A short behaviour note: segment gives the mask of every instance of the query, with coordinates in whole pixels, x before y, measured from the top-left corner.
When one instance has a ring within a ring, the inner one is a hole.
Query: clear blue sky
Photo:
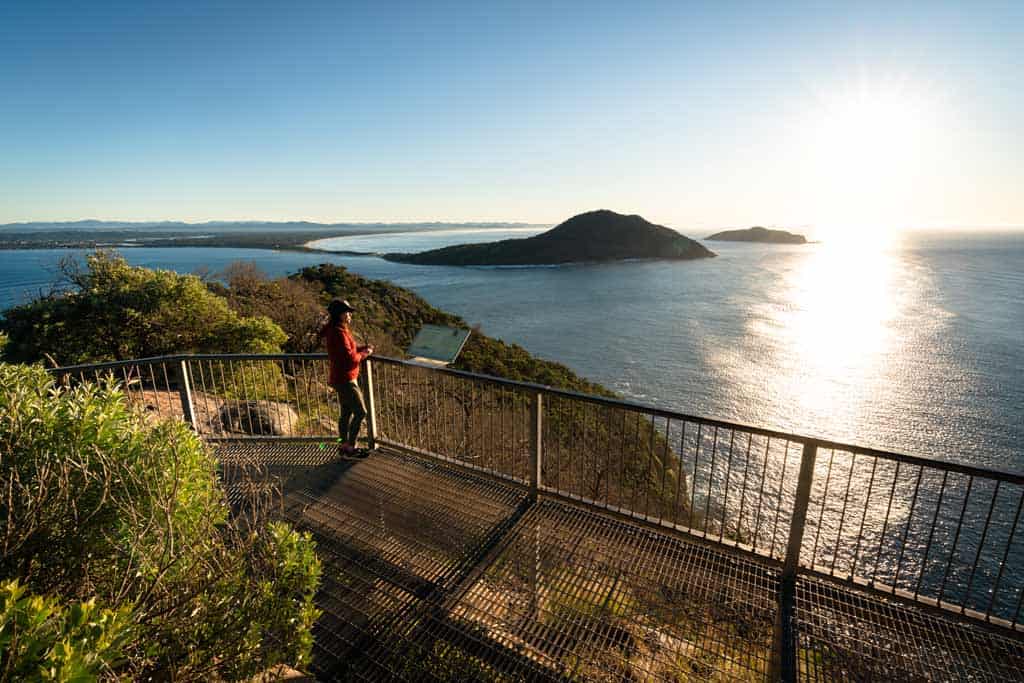
[[[49,3],[17,1],[0,3],[0,222],[92,218],[120,219],[503,220],[554,222],[598,206],[638,213],[675,227],[815,223],[843,218],[932,224],[1024,224],[1024,3],[630,3],[320,3],[204,2]]]

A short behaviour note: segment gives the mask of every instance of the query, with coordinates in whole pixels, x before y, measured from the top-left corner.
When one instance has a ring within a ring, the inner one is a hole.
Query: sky
[[[612,3],[193,2],[59,3],[12,1],[0,3],[0,222],[93,219],[117,220],[518,221],[554,224],[586,209],[609,208],[679,228],[840,225],[851,231],[914,226],[1024,226],[1024,2],[991,3]]]

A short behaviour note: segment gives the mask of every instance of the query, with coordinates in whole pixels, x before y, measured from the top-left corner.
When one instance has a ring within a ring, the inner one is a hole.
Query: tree
[[[226,282],[226,287],[215,283],[209,285],[213,291],[225,297],[230,307],[241,316],[262,316],[272,320],[287,334],[287,340],[283,345],[283,351],[291,353],[307,353],[319,350],[319,339],[317,333],[325,305],[320,298],[320,288],[313,283],[290,278],[270,279],[251,262],[237,262],[228,266],[219,278]]]
[[[67,261],[61,266],[70,288],[7,310],[0,321],[0,331],[9,337],[2,350],[3,359],[15,362],[32,362],[45,359],[62,364],[118,360],[188,352],[233,353],[276,353],[287,338],[284,332],[267,317],[244,317],[233,311],[224,299],[210,292],[198,277],[131,266],[116,253],[97,251],[87,257],[85,269]]]

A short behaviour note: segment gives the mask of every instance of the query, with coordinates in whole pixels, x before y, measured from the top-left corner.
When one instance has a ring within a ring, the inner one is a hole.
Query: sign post
[[[433,325],[425,325],[417,334],[407,351],[408,355],[415,361],[430,365],[441,366],[447,366],[455,361],[469,337],[471,330]]]

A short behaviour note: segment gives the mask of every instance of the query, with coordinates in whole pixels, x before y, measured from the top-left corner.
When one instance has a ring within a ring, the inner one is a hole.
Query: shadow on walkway
[[[383,449],[364,460],[345,460],[313,443],[224,444],[219,450],[229,490],[247,468],[262,471],[280,487],[279,509],[286,519],[315,536],[325,572],[316,602],[323,613],[315,628],[314,672],[321,680],[760,680],[767,679],[779,573],[774,567],[554,499],[543,498],[531,504],[526,491],[428,459]],[[800,579],[796,629],[801,678],[811,680],[1020,680],[1024,666],[1022,643],[818,580]]]

